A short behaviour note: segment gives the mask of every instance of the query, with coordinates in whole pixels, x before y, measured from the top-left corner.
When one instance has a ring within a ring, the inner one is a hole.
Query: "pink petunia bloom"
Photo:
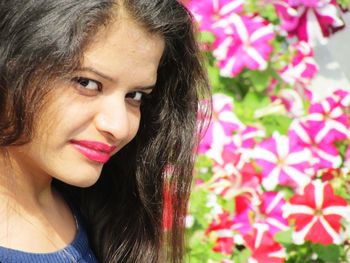
[[[333,142],[332,138],[328,136],[323,137],[317,136],[319,130],[313,126],[309,125],[307,122],[299,120],[294,120],[290,126],[288,135],[299,145],[300,145],[311,150],[313,158],[312,159],[312,164],[315,170],[323,169],[328,168],[338,168],[341,164],[341,157]]]
[[[286,33],[294,31],[295,29],[298,25],[299,20],[298,11],[289,4],[288,0],[273,0],[272,2],[275,8],[277,14],[280,20],[280,25],[281,29],[285,31]]]
[[[292,118],[297,118],[305,115],[305,112],[303,102],[303,98],[296,90],[292,89],[282,89],[275,95],[271,95],[270,97],[273,103],[276,103],[276,101],[283,105],[286,111],[286,115]]]
[[[233,13],[238,13],[243,12],[244,0],[203,0],[199,1],[197,0],[188,1],[186,5],[193,15],[198,22],[202,31],[206,31],[213,32],[213,24],[214,24],[221,19]]]
[[[229,200],[241,194],[246,192],[250,193],[260,186],[261,180],[261,175],[256,170],[254,166],[250,163],[244,161],[241,157],[241,155],[234,152],[229,151],[230,149],[229,147],[227,150],[225,146],[224,149],[223,154],[221,159],[222,163],[215,165],[213,169],[213,175],[208,183],[209,187],[209,190],[213,191],[215,194],[219,195],[225,199]]]
[[[268,225],[268,232],[273,235],[280,231],[288,230],[288,223],[286,219],[282,215],[282,208],[286,202],[282,193],[272,192],[264,192],[260,197],[261,202],[259,206],[259,216],[256,220],[256,223],[259,223]]]
[[[347,138],[349,130],[349,122],[348,117],[343,111],[338,102],[332,97],[328,97],[320,102],[312,104],[309,109],[309,114],[305,118],[310,126],[316,133],[314,134],[315,140],[319,142],[323,140],[327,140],[327,142],[333,142],[336,140],[342,140]]]
[[[259,17],[240,16],[236,14],[232,14],[228,18],[222,19],[214,25],[217,29],[217,38],[214,44],[214,55],[218,61],[218,64],[220,68],[220,75],[228,77],[233,77],[240,73],[245,67],[252,70],[263,70],[267,68],[269,56],[272,51],[271,41],[274,37],[274,33],[272,25],[265,20]]]
[[[231,138],[234,132],[244,126],[238,119],[233,112],[233,102],[232,98],[226,95],[222,94],[215,94],[213,97],[213,115],[210,123],[206,132],[203,136],[198,149],[198,153],[206,153],[211,150],[216,148],[220,150],[224,145],[231,142]]]
[[[320,243],[326,245],[334,243],[339,245],[343,240],[340,232],[341,228],[340,222],[342,218],[350,221],[350,208],[346,200],[343,198],[334,194],[332,186],[328,183],[317,180],[305,187],[304,191],[301,195],[295,194],[283,208],[284,217],[290,220],[294,220],[295,226],[295,231],[292,236],[295,243],[297,244],[301,244],[307,241],[314,243]]]
[[[266,225],[256,225],[254,230],[252,234],[246,235],[244,238],[246,242],[247,247],[251,250],[251,256],[248,260],[248,263],[281,263],[285,261],[286,255],[284,250],[282,246],[274,240],[272,236],[267,231]]]
[[[234,218],[235,228],[239,232],[244,235],[248,233],[253,229],[255,225],[266,225],[266,229],[273,237],[277,232],[287,230],[288,228],[288,222],[282,215],[282,208],[285,203],[284,197],[281,193],[271,192],[266,192],[258,196],[258,200],[254,200],[254,197],[244,196],[240,196],[235,199],[236,210],[236,214]]]
[[[344,26],[344,23],[340,15],[340,10],[336,0],[289,0],[291,5],[298,10],[299,16],[299,24],[295,31],[299,39],[314,43],[319,41],[323,42],[325,38],[329,36],[331,33],[333,31]]]
[[[263,177],[262,184],[266,189],[270,191],[276,188],[277,185],[281,185],[290,186],[299,190],[301,189],[310,182],[310,174],[307,173],[311,166],[310,160],[312,156],[311,152],[308,148],[300,146],[286,136],[274,133],[273,136],[259,143],[254,152],[254,157],[256,162],[262,169],[262,175]]]
[[[281,1],[276,1],[275,7],[280,18],[282,27],[284,29],[292,36],[296,35],[301,40],[307,41],[309,43],[314,44],[318,42],[324,42],[331,32],[336,30],[344,26],[344,23],[340,15],[340,10],[336,0],[283,0]]]
[[[338,89],[332,94],[334,94],[337,101],[339,102],[339,106],[344,109],[348,108],[350,105],[350,92],[347,90]]]
[[[310,85],[311,81],[316,75],[318,71],[318,66],[315,60],[313,55],[313,51],[309,44],[303,41],[294,44],[291,48],[293,53],[296,53],[292,59],[291,63],[284,67],[280,72],[282,79],[288,83],[293,86],[298,85]]]

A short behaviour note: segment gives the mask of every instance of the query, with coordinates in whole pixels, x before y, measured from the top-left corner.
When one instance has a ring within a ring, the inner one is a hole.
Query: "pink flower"
[[[350,92],[346,90],[338,89],[333,93],[336,97],[336,99],[339,103],[340,107],[342,107],[344,109],[348,108],[350,105]]]
[[[283,105],[286,111],[286,115],[292,118],[295,118],[300,117],[305,115],[305,112],[303,103],[303,99],[297,91],[293,89],[282,89],[276,94],[278,95],[271,95],[270,97],[273,103],[276,103],[276,101]]]
[[[309,109],[309,114],[305,118],[312,129],[317,132],[313,135],[315,135],[315,141],[319,142],[323,140],[327,140],[329,142],[333,142],[336,140],[341,140],[347,138],[348,134],[349,124],[348,116],[344,113],[338,103],[335,99],[331,97],[327,97],[327,98],[318,103],[312,104]]]
[[[289,3],[288,0],[275,0],[273,1],[272,1],[275,8],[277,14],[280,20],[280,23],[281,29],[286,31],[287,33],[295,30],[295,29],[298,25],[299,19],[297,10],[292,7]]]
[[[282,215],[282,208],[285,204],[285,200],[282,193],[278,192],[264,192],[260,197],[261,202],[259,206],[259,216],[256,220],[256,223],[259,223],[268,225],[268,231],[272,236],[278,232],[288,229],[288,223],[286,219]]]
[[[254,152],[254,157],[257,163],[262,169],[262,173],[263,179],[262,184],[267,190],[271,190],[275,189],[277,185],[284,185],[293,187],[298,189],[302,188],[310,182],[310,175],[306,172],[311,166],[310,160],[312,155],[309,149],[296,144],[286,136],[281,135],[275,132],[272,137],[261,142],[256,148]]]
[[[223,94],[215,94],[213,97],[213,114],[212,119],[206,132],[203,136],[200,144],[198,150],[199,153],[207,153],[209,150],[217,148],[220,151],[224,145],[231,142],[231,138],[234,132],[241,127],[243,127],[243,125],[238,119],[233,112],[233,102],[232,98]]]
[[[278,12],[281,18],[283,27],[292,35],[296,35],[301,40],[311,43],[324,42],[326,37],[329,36],[331,32],[344,26],[343,20],[340,15],[340,11],[336,0],[284,0],[286,6],[280,5],[278,7]],[[290,9],[295,9],[296,13]]]
[[[251,250],[251,256],[248,260],[248,263],[283,263],[286,256],[285,252],[283,248],[280,244],[273,240],[273,237],[267,231],[266,225],[256,225],[254,230],[252,234],[246,235],[244,238],[246,242],[247,247]]]
[[[218,60],[221,76],[233,77],[238,74],[246,67],[252,70],[263,70],[267,67],[269,56],[272,51],[272,47],[270,43],[274,36],[272,25],[263,19],[258,17],[240,16],[236,14],[233,14],[228,17],[219,21],[214,25],[217,29],[217,38],[214,44],[214,55]]]
[[[244,0],[200,0],[202,1],[195,0],[191,0],[186,5],[193,14],[196,19],[199,23],[202,31],[206,31],[213,32],[213,24],[232,13],[239,13],[243,11]]]
[[[295,56],[292,59],[291,63],[284,67],[280,72],[282,79],[288,83],[293,86],[297,84],[306,85],[310,84],[312,79],[314,78],[318,71],[318,66],[315,60],[314,61],[313,51],[309,44],[303,41],[296,43],[292,46],[292,52],[295,52]]]
[[[350,208],[345,199],[334,194],[332,187],[329,183],[316,180],[309,184],[304,190],[303,195],[295,194],[283,208],[284,217],[288,218],[288,220],[294,220],[295,224],[295,232],[293,232],[293,239],[296,244],[301,244],[308,240],[314,243],[320,243],[326,245],[333,243],[340,244],[342,241],[340,230],[340,220],[343,218],[350,220]]]
[[[285,203],[284,197],[281,193],[271,192],[266,192],[257,196],[258,201],[253,199],[257,198],[253,196],[244,195],[246,196],[240,196],[235,199],[236,210],[236,214],[234,218],[235,228],[239,232],[244,235],[248,233],[257,225],[266,225],[266,229],[272,236],[278,232],[288,229],[288,223],[286,219],[282,215],[282,208]]]
[[[319,131],[316,127],[309,125],[306,121],[295,120],[291,125],[289,129],[289,137],[293,139],[297,144],[302,146],[311,150],[313,156],[312,163],[313,167],[317,170],[327,168],[336,168],[340,166],[341,162],[341,157],[333,143],[332,137],[326,136],[324,137],[316,136]]]
[[[260,186],[261,180],[261,176],[256,170],[254,166],[250,163],[244,161],[241,157],[241,155],[230,151],[225,146],[222,159],[221,158],[222,163],[216,165],[213,169],[213,175],[210,181],[208,182],[209,186],[209,190],[213,191],[214,193],[223,197],[224,199],[229,200],[241,194],[246,192],[250,193],[255,189]]]

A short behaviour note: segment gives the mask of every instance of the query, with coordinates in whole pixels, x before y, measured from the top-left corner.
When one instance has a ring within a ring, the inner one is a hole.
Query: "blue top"
[[[77,231],[76,235],[74,239],[69,245],[62,249],[55,252],[49,253],[34,253],[21,251],[0,246],[0,262],[3,263],[75,263],[98,263],[98,262],[91,249],[88,240],[86,231],[83,225],[82,217],[77,209],[73,205],[68,202],[72,210],[76,223]]]

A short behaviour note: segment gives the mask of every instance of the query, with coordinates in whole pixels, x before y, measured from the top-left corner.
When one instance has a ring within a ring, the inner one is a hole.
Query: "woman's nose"
[[[104,102],[100,109],[96,115],[95,120],[95,125],[98,130],[103,133],[107,134],[112,137],[112,139],[117,141],[122,140],[128,137],[130,126],[129,122],[127,106],[125,103],[124,97],[123,99],[120,99],[109,102],[108,101]]]

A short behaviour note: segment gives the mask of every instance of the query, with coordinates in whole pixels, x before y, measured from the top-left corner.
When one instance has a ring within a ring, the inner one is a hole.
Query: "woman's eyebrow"
[[[115,82],[115,80],[111,77],[91,67],[81,67],[83,68],[78,68],[79,71],[86,71],[91,72],[111,82]],[[155,84],[153,84],[153,85],[141,87],[137,87],[138,90],[142,90],[144,91],[149,90],[153,90],[155,86]]]
[[[111,82],[115,82],[115,80],[111,77],[91,67],[83,67],[78,69],[80,71],[88,71],[93,73]]]

